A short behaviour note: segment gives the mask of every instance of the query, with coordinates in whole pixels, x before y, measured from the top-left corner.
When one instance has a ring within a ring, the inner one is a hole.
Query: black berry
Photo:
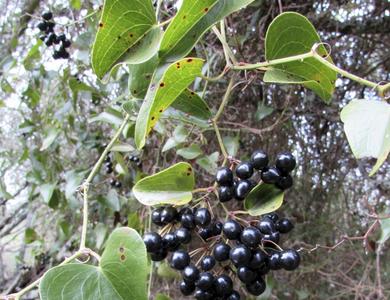
[[[279,232],[284,234],[290,232],[294,227],[294,226],[289,219],[283,218],[279,220],[278,220],[276,224],[276,228]]]
[[[264,151],[258,150],[253,153],[251,157],[251,162],[254,168],[258,170],[262,170],[263,168],[267,167],[269,161],[268,156]]]
[[[229,201],[233,198],[234,194],[234,191],[232,187],[230,186],[221,186],[218,190],[218,195],[219,199],[221,202],[225,202]]]
[[[161,248],[156,252],[152,252],[151,255],[151,260],[154,261],[161,261],[165,259],[167,257],[168,253],[167,249]]]
[[[270,234],[275,231],[275,225],[273,221],[269,218],[263,218],[258,224],[257,226],[259,229],[261,233],[266,234]]]
[[[237,291],[233,291],[226,299],[227,300],[240,300],[240,295]]]
[[[277,168],[283,173],[287,173],[290,172],[294,169],[296,165],[296,161],[294,156],[289,152],[284,152],[277,155],[276,163],[275,163]]]
[[[175,235],[178,242],[182,244],[186,244],[190,242],[191,240],[191,235],[190,231],[186,228],[182,227],[183,228],[180,228],[175,231]]]
[[[42,14],[42,18],[47,21],[51,20],[53,17],[53,16],[52,12],[48,11],[49,12],[46,12]]]
[[[200,265],[202,270],[204,271],[208,271],[212,269],[215,266],[216,262],[215,258],[213,256],[209,255],[206,256],[202,258]]]
[[[180,288],[181,293],[185,296],[188,296],[192,294],[195,290],[195,286],[193,282],[183,281],[181,281],[179,286]]]
[[[230,169],[226,167],[222,167],[217,171],[216,178],[216,182],[220,185],[225,186],[229,186],[233,184],[233,173]]]
[[[251,163],[249,162],[242,162],[237,166],[235,171],[237,176],[241,179],[246,179],[250,178],[253,174],[253,167]]]
[[[194,265],[190,265],[186,267],[185,267],[182,273],[183,277],[184,280],[188,282],[194,282],[198,280],[199,279],[199,275],[200,273],[198,269]]]
[[[182,270],[190,264],[190,257],[188,253],[186,251],[182,250],[178,250],[174,252],[171,259],[171,264],[170,262],[171,267],[178,270]]]
[[[277,187],[281,189],[281,190],[285,190],[291,188],[293,185],[293,178],[289,175],[285,176],[283,176],[279,178],[278,182],[276,183]]]
[[[219,261],[224,261],[229,259],[229,254],[231,249],[230,246],[224,243],[217,243],[213,251],[213,254],[216,260]]]
[[[252,185],[250,181],[248,180],[240,180],[237,184],[235,188],[235,197],[236,199],[241,201],[244,200],[247,195],[250,191],[252,187]]]
[[[192,214],[183,214],[180,219],[181,225],[186,228],[191,230],[195,228],[195,224],[194,217]]]
[[[262,237],[262,236],[260,232],[256,227],[251,226],[244,229],[241,234],[240,239],[242,243],[249,247],[255,247],[259,245],[261,241]]]
[[[231,240],[235,240],[239,238],[242,230],[240,224],[234,220],[228,220],[223,226],[223,232],[226,237]]]
[[[282,266],[280,258],[280,253],[278,252],[276,252],[272,254],[271,255],[269,258],[269,266],[271,270],[278,270],[282,268]]]
[[[155,232],[145,233],[143,240],[146,246],[148,252],[155,252],[161,248],[162,244],[162,240],[161,236],[157,233]]]
[[[264,168],[261,174],[261,178],[264,183],[270,184],[274,184],[278,182],[280,178],[280,173],[278,169],[274,167],[268,167]]]
[[[161,213],[161,222],[165,224],[168,224],[172,222],[176,219],[177,211],[174,207],[170,206],[168,206],[163,209]]]
[[[200,208],[199,210],[198,208],[194,214],[194,220],[196,225],[204,227],[210,224],[211,220],[211,215],[207,208]]]
[[[238,277],[242,282],[247,284],[252,282],[256,280],[257,276],[257,273],[249,268],[245,266],[244,266],[237,268],[237,275]]]
[[[260,269],[267,261],[267,256],[262,250],[258,249],[252,253],[252,256],[248,266],[252,269]]]
[[[232,249],[231,249],[229,257],[230,257],[230,259],[236,267],[245,266],[250,262],[251,256],[251,252],[249,248],[244,245],[239,245]]]
[[[258,279],[251,283],[246,285],[246,288],[249,293],[253,295],[258,296],[262,294],[265,291],[266,287],[265,281],[261,278],[258,278]]]
[[[47,23],[45,22],[41,22],[40,24],[39,22],[37,26],[40,31],[46,31],[47,27]]]
[[[175,251],[180,245],[180,244],[175,235],[176,234],[171,233],[166,233],[162,239],[162,243],[163,247],[171,251]]]
[[[230,295],[233,289],[233,283],[231,279],[228,275],[222,274],[215,278],[214,284],[215,290],[218,296],[221,296]]]
[[[163,209],[164,208],[158,208],[154,210],[153,209],[151,217],[152,221],[152,223],[157,224],[155,225],[162,226],[163,224],[163,222],[161,220],[161,213]]]
[[[214,283],[214,277],[211,273],[207,272],[202,272],[204,273],[200,273],[198,281],[196,283],[196,287],[204,291],[206,291],[212,288]]]
[[[289,249],[282,252],[281,251],[280,258],[280,263],[283,269],[291,271],[297,269],[300,263],[300,256],[298,252],[295,250],[293,249]]]

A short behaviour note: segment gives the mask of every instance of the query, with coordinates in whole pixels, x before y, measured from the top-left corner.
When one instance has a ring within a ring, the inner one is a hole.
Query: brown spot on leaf
[[[161,82],[160,85],[161,88],[165,86],[165,83],[163,82]]]
[[[99,23],[99,27],[101,28],[105,26],[104,25],[103,23]]]
[[[189,176],[192,174],[190,173],[185,174],[188,176]]]
[[[207,6],[205,9],[204,7],[204,11],[206,14],[209,10],[209,8]]]
[[[133,33],[131,33],[129,34],[130,38],[133,38],[134,37]]]
[[[187,62],[190,63],[194,60],[192,59],[187,59]]]
[[[126,260],[126,256],[122,254],[120,257],[121,261],[122,261]]]
[[[121,253],[124,253],[125,250],[124,247],[121,246],[119,249],[120,254]]]
[[[191,91],[191,95],[195,95],[195,92]]]
[[[133,94],[137,94],[137,90],[133,90]]]
[[[192,172],[192,168],[189,167],[188,170],[190,172]]]
[[[187,16],[185,15],[184,14],[183,19],[186,19]]]
[[[163,109],[160,109],[159,112],[162,113],[163,111]]]
[[[153,122],[155,119],[155,117],[153,115],[151,119]]]

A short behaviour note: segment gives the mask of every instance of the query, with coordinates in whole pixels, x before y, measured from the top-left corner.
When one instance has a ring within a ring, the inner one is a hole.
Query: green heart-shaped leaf
[[[98,30],[92,51],[92,66],[94,71],[99,78],[102,78],[126,53],[154,28],[157,22],[153,6],[151,0],[106,0],[103,7],[102,16],[100,21]],[[150,49],[145,46],[145,50]]]
[[[353,100],[344,107],[341,113],[341,119],[344,124],[344,129],[349,143],[353,153],[356,158],[373,157],[377,158],[377,162],[370,173],[370,176],[376,173],[376,172],[385,161],[390,151],[390,105],[384,101],[357,100]]]
[[[145,205],[149,206],[161,204],[167,204],[182,205],[191,201],[192,197],[192,191],[194,188],[195,182],[194,173],[191,165],[182,162],[174,165],[162,171],[151,176],[146,177],[137,182],[133,189],[134,195],[138,201]]]
[[[110,236],[98,267],[92,265],[73,263],[52,268],[45,274],[39,286],[40,296],[42,300],[111,300],[147,300],[147,277],[148,269],[146,249],[142,239],[135,230],[128,228],[118,228]]]
[[[291,12],[287,12],[281,14],[272,21],[266,33],[265,54],[267,60],[273,60],[306,53],[310,51],[314,44],[321,42],[320,38],[314,27],[307,18],[297,13]],[[337,73],[313,58],[308,58],[303,60],[275,65],[272,70],[266,72],[264,78],[265,82],[300,84],[313,91],[326,102],[330,102],[334,90]],[[317,48],[317,52],[322,56],[329,56],[325,46],[321,45]],[[332,62],[331,58],[327,57],[328,61]]]
[[[210,109],[207,104],[199,95],[188,89],[187,89],[182,92],[172,104],[172,107],[185,113],[189,116],[192,116],[200,119],[207,120],[212,117]]]
[[[269,213],[274,211],[278,209],[282,205],[284,197],[284,192],[271,184],[259,184],[249,193],[244,202],[244,206],[248,213],[253,216],[257,216]]]
[[[142,148],[145,144],[147,134],[150,132],[160,118],[161,113],[165,111],[176,99],[191,83],[197,76],[201,76],[201,71],[203,64],[203,60],[196,58],[186,58],[169,65],[167,69],[166,66],[162,66],[157,69],[151,82],[137,118],[135,132],[135,142],[138,149]]]

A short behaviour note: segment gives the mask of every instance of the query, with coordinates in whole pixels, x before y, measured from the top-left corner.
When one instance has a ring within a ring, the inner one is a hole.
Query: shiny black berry
[[[258,296],[262,294],[265,291],[266,287],[265,281],[261,278],[258,278],[258,279],[251,283],[246,285],[246,288],[249,293],[253,295]]]
[[[194,216],[191,214],[183,214],[180,219],[181,225],[186,228],[192,230],[190,229],[194,229],[196,225],[195,224]]]
[[[122,183],[121,182],[116,180],[115,183],[114,187],[117,188],[121,188],[122,187]]]
[[[241,299],[240,295],[237,291],[233,291],[226,299],[227,300],[239,300]]]
[[[62,46],[65,48],[69,48],[71,45],[71,41],[70,40],[66,40],[62,42]]]
[[[233,284],[232,279],[227,275],[223,274],[216,277],[214,283],[215,290],[217,295],[220,296],[230,295],[232,293],[233,289]]]
[[[207,227],[206,228],[202,227],[200,229],[199,227],[198,233],[201,238],[205,241],[209,238],[212,237],[212,232],[211,228]]]
[[[251,162],[254,168],[258,170],[262,170],[263,168],[267,167],[269,161],[268,156],[264,151],[260,150],[258,150],[253,153],[251,157]]]
[[[252,185],[250,181],[248,180],[240,180],[237,184],[234,190],[235,194],[235,198],[240,201],[244,200],[247,195],[250,191],[252,187]]]
[[[213,295],[211,292],[200,289],[196,289],[198,290],[195,290],[195,294],[194,295],[195,299],[200,300],[212,300],[214,296]]]
[[[251,257],[251,252],[249,248],[247,246],[243,245],[239,245],[234,248],[231,249],[229,257],[233,264],[237,267],[243,266],[247,266],[250,261]]]
[[[275,252],[271,254],[269,258],[269,266],[271,270],[278,270],[282,268],[281,260],[280,258],[280,254],[279,252]]]
[[[243,230],[240,236],[240,241],[244,244],[249,247],[255,247],[259,245],[261,241],[262,237],[262,236],[260,232],[256,227],[250,226]]]
[[[154,232],[150,232],[145,234],[143,240],[147,249],[148,252],[155,252],[161,248],[162,246],[162,239],[161,237],[158,233]]]
[[[168,224],[172,222],[176,219],[177,211],[174,207],[170,206],[168,206],[163,209],[161,213],[161,222],[164,224]]]
[[[66,41],[67,39],[65,34],[62,34],[58,36],[58,40],[62,42]]]
[[[270,213],[263,216],[265,218],[269,218],[274,222],[276,222],[279,218],[279,216],[275,213]]]
[[[276,244],[279,242],[280,238],[280,233],[277,231],[276,231],[269,234],[267,234],[263,235],[262,240],[266,245],[267,246],[273,247],[274,246],[271,242],[270,244],[272,245],[267,245],[267,241],[270,241]]]
[[[229,254],[231,249],[230,246],[224,243],[217,243],[213,251],[214,258],[218,261],[224,261],[229,259]]]
[[[180,244],[175,235],[175,234],[172,233],[168,233],[164,235],[162,239],[162,243],[163,247],[171,251],[173,251],[177,250],[180,245]]]
[[[293,185],[293,178],[289,175],[285,176],[283,176],[279,178],[279,180],[276,184],[276,186],[282,190],[285,190],[291,188]]]
[[[290,220],[285,218],[282,218],[276,222],[276,228],[279,232],[284,234],[290,232],[294,227],[294,226]]]
[[[223,225],[221,222],[217,221],[218,222],[215,222],[210,225],[209,224],[211,235],[214,236],[220,235],[222,231]]]
[[[198,208],[194,214],[194,220],[196,225],[204,227],[209,225],[211,221],[211,215],[207,208],[200,208],[199,210]]]
[[[298,268],[300,263],[300,256],[298,252],[296,250],[292,249],[289,249],[282,252],[281,251],[280,258],[280,263],[283,269],[291,271],[294,270]]]
[[[230,169],[226,167],[221,167],[217,172],[216,177],[216,181],[219,185],[224,186],[229,186],[233,184],[233,173]]]
[[[246,179],[250,178],[253,174],[253,167],[251,163],[249,162],[242,162],[237,166],[235,170],[237,177],[239,177],[241,179]]]
[[[56,36],[53,32],[52,34],[48,35],[48,36],[45,42],[46,46],[50,47],[51,46],[53,45],[56,40],[57,37]]]
[[[249,268],[249,267],[244,266],[237,268],[237,275],[240,280],[244,283],[248,284],[256,280],[257,276],[257,273]]]
[[[267,167],[265,168],[264,168],[261,174],[261,178],[264,183],[270,184],[274,184],[278,182],[280,178],[281,175],[279,170],[277,168],[273,167]]]
[[[152,223],[157,224],[155,225],[162,226],[163,224],[163,222],[161,220],[161,213],[163,209],[162,207],[160,208],[158,208],[152,211],[151,220],[152,218]]]
[[[188,282],[194,282],[198,280],[199,279],[199,275],[200,273],[197,267],[193,265],[188,265],[190,266],[185,267],[182,273],[183,279]]]
[[[192,282],[186,281],[182,280],[184,281],[181,281],[179,286],[180,288],[181,293],[185,296],[188,296],[192,294],[195,290],[195,284]]]
[[[190,242],[191,240],[191,235],[190,231],[186,228],[182,227],[183,228],[180,228],[175,231],[175,235],[178,242],[182,244],[186,244]]]
[[[196,283],[196,287],[204,291],[206,291],[212,288],[214,283],[214,277],[211,273],[207,272],[204,272],[200,273],[198,281]]]
[[[268,256],[261,250],[259,249],[252,251],[252,256],[250,261],[248,265],[251,269],[255,270],[256,269],[260,269],[263,265],[267,263]]]
[[[200,263],[200,266],[203,271],[208,271],[212,269],[215,266],[216,262],[215,258],[213,256],[209,255],[203,257]]]
[[[226,237],[231,240],[235,240],[239,238],[242,230],[240,224],[234,220],[228,220],[223,226],[223,232]]]
[[[151,253],[151,260],[154,261],[160,261],[164,260],[167,256],[168,254],[168,250],[164,248],[160,248],[158,251],[154,252]]]
[[[275,164],[278,169],[283,173],[288,173],[292,171],[295,167],[296,165],[296,161],[294,156],[289,152],[284,152],[277,155],[276,163]]]
[[[234,191],[232,186],[220,186],[218,190],[218,197],[220,201],[221,202],[225,202],[229,201],[233,198],[234,194]]]
[[[42,14],[42,18],[47,21],[51,20],[53,17],[53,16],[52,12],[48,11],[49,12],[46,12]]]
[[[273,221],[269,218],[264,218],[258,223],[257,228],[259,229],[261,233],[266,234],[270,234],[275,231],[275,225]]]
[[[171,267],[178,270],[182,270],[190,264],[190,257],[188,253],[184,250],[178,250],[173,253],[170,264]]]

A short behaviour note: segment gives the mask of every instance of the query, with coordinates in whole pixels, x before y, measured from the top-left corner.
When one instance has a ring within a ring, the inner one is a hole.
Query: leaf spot
[[[124,247],[121,246],[119,249],[120,254],[121,253],[124,253],[125,250]]]
[[[209,9],[207,6],[205,9],[204,7],[204,12],[207,13]]]
[[[153,115],[151,119],[152,121],[156,119],[155,118]]]
[[[101,28],[105,26],[104,25],[103,23],[99,23],[99,27]]]
[[[165,86],[165,83],[163,82],[161,82],[160,85],[161,88]]]
[[[192,59],[187,59],[187,62],[190,63],[194,60]]]
[[[188,171],[191,172],[192,172],[192,168],[188,168]]]
[[[122,254],[120,257],[121,262],[122,261],[126,260],[126,256]]]

